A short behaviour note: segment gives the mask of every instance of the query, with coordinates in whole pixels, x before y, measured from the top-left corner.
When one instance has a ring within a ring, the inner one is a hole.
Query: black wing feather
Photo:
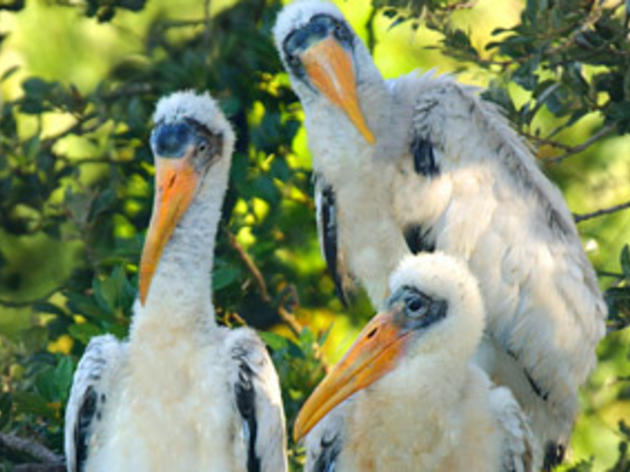
[[[433,145],[428,139],[425,139],[420,136],[416,135],[411,144],[410,149],[414,159],[414,170],[419,174],[421,174],[427,177],[431,177],[439,175],[440,171],[436,161]]]
[[[317,206],[319,227],[323,254],[328,268],[335,285],[336,293],[343,304],[347,307],[348,301],[339,268],[338,237],[338,224],[336,200],[336,196],[332,185],[325,183],[319,176],[318,181],[319,201],[319,205]]]
[[[87,346],[74,375],[73,383],[66,409],[64,435],[65,433],[65,452],[68,471],[74,472],[83,472],[90,454],[89,447],[93,442],[93,436],[100,426],[109,393],[108,389],[111,384],[111,377],[117,370],[124,351],[123,345],[112,335],[104,335],[93,338]]]
[[[78,412],[76,425],[74,429],[75,457],[77,472],[84,472],[85,464],[88,454],[88,435],[90,426],[97,412],[98,395],[94,388],[90,385],[85,392]]]
[[[337,458],[341,452],[342,446],[339,434],[335,434],[332,438],[327,439],[325,434],[320,441],[320,450],[313,466],[312,472],[333,472],[335,469]]]
[[[247,454],[247,472],[260,472],[261,468],[260,459],[256,452],[257,427],[256,416],[256,393],[253,384],[253,378],[255,374],[245,359],[246,354],[240,349],[234,349],[233,358],[239,362],[238,380],[234,386],[237,408],[243,420],[243,425],[246,430],[245,434],[247,442],[248,453]]]

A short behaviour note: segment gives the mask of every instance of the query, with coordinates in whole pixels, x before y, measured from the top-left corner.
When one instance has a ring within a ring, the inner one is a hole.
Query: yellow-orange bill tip
[[[193,198],[198,182],[198,177],[192,165],[184,158],[174,159],[156,158],[156,190],[152,215],[149,227],[147,231],[140,264],[139,285],[140,303],[144,305],[147,297],[153,276],[163,251],[171,236],[176,226],[188,208]]]
[[[369,144],[375,144],[375,138],[367,124],[359,103],[357,92],[353,61],[351,55],[330,35],[325,39],[309,47],[300,57],[310,81],[319,91],[342,110]]]
[[[302,438],[327,414],[335,407],[356,392],[372,384],[394,368],[402,354],[409,334],[402,331],[394,319],[394,310],[376,315],[364,328],[352,346],[339,362],[320,383],[302,407],[294,424],[293,437],[296,442]]]

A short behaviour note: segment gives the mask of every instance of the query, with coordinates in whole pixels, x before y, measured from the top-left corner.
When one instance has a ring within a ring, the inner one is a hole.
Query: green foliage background
[[[152,161],[147,143],[153,106],[161,95],[184,87],[211,91],[236,127],[239,136],[217,250],[213,283],[220,320],[228,325],[245,322],[260,329],[280,373],[289,426],[302,402],[323,374],[326,364],[336,361],[373,311],[362,294],[346,310],[339,304],[319,252],[314,223],[310,158],[302,124],[303,114],[277,58],[269,33],[281,4],[263,0],[222,1],[64,0],[32,1],[0,0],[0,470],[46,459],[28,449],[11,447],[4,439],[19,436],[61,453],[64,407],[74,367],[90,337],[107,331],[125,337],[137,284],[137,265],[152,202]],[[534,143],[544,170],[562,189],[573,212],[583,214],[630,200],[630,123],[630,47],[628,43],[628,4],[617,2],[518,0],[457,3],[446,1],[338,1],[341,8],[370,47],[383,74],[390,78],[417,68],[458,73],[461,81],[489,88],[485,96],[501,105],[519,130]],[[630,318],[630,253],[630,211],[623,210],[579,222],[585,248],[600,275],[611,311],[611,333],[599,348],[600,365],[582,392],[582,413],[576,425],[567,470],[630,470],[626,448],[630,418],[630,328],[622,329]],[[292,445],[291,460],[297,471],[301,452]]]

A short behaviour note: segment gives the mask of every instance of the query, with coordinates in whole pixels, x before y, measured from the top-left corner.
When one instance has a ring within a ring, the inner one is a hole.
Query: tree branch
[[[293,313],[294,309],[298,304],[298,296],[297,291],[293,285],[288,284],[280,297],[276,311],[280,319],[290,330],[295,337],[299,338],[304,328],[302,324],[297,319]],[[259,289],[261,296],[265,302],[271,304],[272,300],[268,292],[266,284],[260,271],[252,259],[230,231],[224,227],[230,246],[237,252],[240,258],[254,278]],[[323,357],[320,345],[316,341],[313,346],[315,357],[322,365],[326,374],[329,368]],[[289,310],[286,306],[289,302],[291,298],[293,307]]]
[[[571,147],[563,144],[548,140],[537,139],[542,143],[554,146],[565,150],[565,153],[555,157],[546,159],[545,162],[556,164],[561,162],[571,156],[583,151],[599,140],[612,133],[615,128],[615,124],[610,124],[603,127],[596,133],[588,139],[579,145]]]
[[[608,214],[614,213],[625,209],[630,208],[630,201],[623,203],[607,208],[600,209],[593,212],[581,214],[574,214],[573,216],[575,221],[579,223],[579,222],[597,217]]]
[[[6,449],[14,453],[26,455],[37,461],[45,463],[52,463],[49,465],[57,465],[63,462],[63,457],[55,453],[43,445],[33,440],[19,437],[12,434],[0,433],[0,448]]]
[[[253,260],[237,240],[235,236],[226,228],[223,228],[226,234],[230,245],[238,254],[240,258],[254,278],[259,289],[261,297],[265,302],[270,303],[272,301],[269,295],[265,281],[260,271]]]
[[[14,472],[66,472],[66,467],[64,463],[49,463],[45,464],[35,463],[29,464],[23,464],[17,465],[13,468]]]
[[[278,305],[278,314],[283,321],[290,329],[295,336],[299,338],[303,328],[301,324],[293,314],[293,310],[298,304],[298,297],[296,288],[292,285],[288,285],[280,298],[280,301]],[[293,306],[288,310],[285,305],[289,303],[291,297],[293,301]]]

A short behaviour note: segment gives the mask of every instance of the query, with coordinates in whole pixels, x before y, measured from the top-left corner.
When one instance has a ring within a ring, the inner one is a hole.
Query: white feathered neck
[[[139,320],[148,315],[155,321],[174,327],[190,327],[194,329],[216,326],[212,302],[211,277],[216,234],[221,215],[222,204],[227,187],[235,137],[231,126],[209,94],[197,95],[190,90],[172,94],[159,101],[154,116],[154,122],[173,122],[191,118],[206,126],[210,131],[223,134],[222,155],[213,162],[204,177],[190,206],[176,227],[158,263],[144,307],[136,303],[133,330]]]

